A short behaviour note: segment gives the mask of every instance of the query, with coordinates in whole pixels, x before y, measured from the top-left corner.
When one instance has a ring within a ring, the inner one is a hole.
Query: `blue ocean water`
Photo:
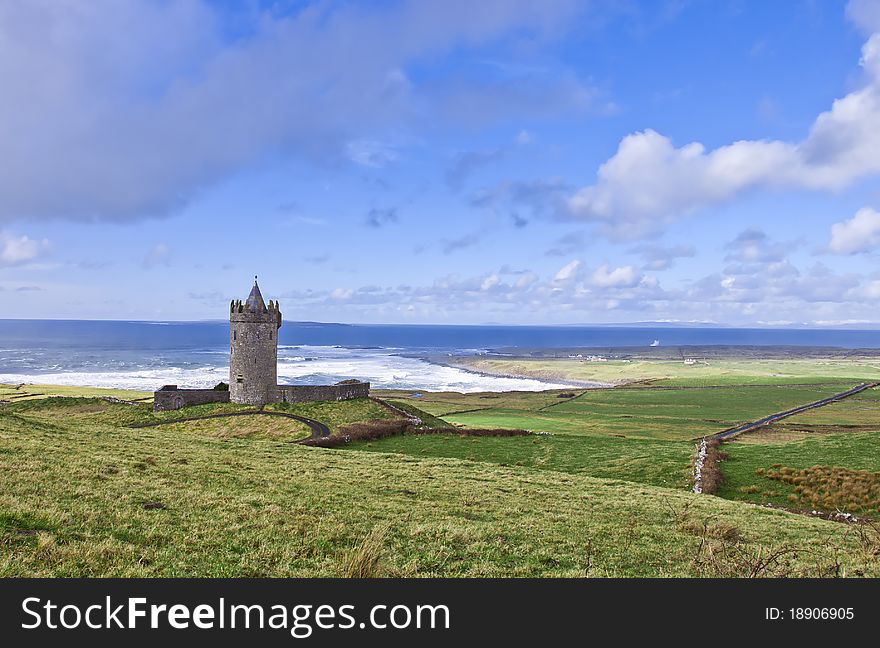
[[[538,381],[487,377],[419,360],[417,356],[471,353],[510,347],[604,347],[647,346],[655,342],[664,346],[695,345],[779,345],[857,348],[880,348],[880,330],[754,329],[661,327],[595,327],[355,325],[285,322],[279,334],[279,381],[311,385],[354,377],[370,380],[377,386],[422,389],[455,389],[468,392],[483,389],[541,389],[547,385]],[[188,387],[207,386],[228,378],[228,322],[175,322],[171,323],[110,321],[0,320],[0,382],[35,382],[154,389],[168,382]]]

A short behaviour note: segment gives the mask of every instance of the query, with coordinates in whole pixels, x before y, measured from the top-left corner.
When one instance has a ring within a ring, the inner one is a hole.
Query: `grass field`
[[[791,417],[753,433],[747,434],[723,447],[730,457],[722,465],[724,481],[718,495],[729,498],[799,508],[841,511],[875,517],[880,516],[880,499],[867,493],[860,497],[848,497],[858,491],[860,482],[880,481],[880,389],[875,388],[834,404]],[[825,490],[842,497],[825,500],[800,496],[797,490],[798,485],[809,486],[810,474],[792,475],[801,482],[791,483],[771,476],[782,467],[802,471],[812,469],[817,466],[847,470],[835,484],[827,484]],[[861,471],[870,475],[854,475],[851,471]]]
[[[508,438],[459,436],[452,434],[434,435],[406,435],[369,442],[352,444],[351,449],[405,454],[423,458],[434,457],[456,458],[509,466],[520,466],[564,473],[618,479],[659,486],[684,489],[689,488],[691,473],[690,463],[694,452],[694,445],[689,442],[672,442],[633,438],[627,439],[601,435],[589,436],[538,435]]]
[[[688,366],[681,360],[610,360],[606,362],[591,362],[579,359],[498,358],[479,356],[455,358],[454,365],[488,374],[522,376],[550,380],[569,380],[618,384],[642,381],[650,381],[659,384],[686,386],[719,385],[815,383],[848,381],[853,382],[876,379],[880,372],[880,357],[760,359],[713,358]]]
[[[237,417],[213,422],[230,426],[228,435],[187,423],[141,428],[121,427],[128,406],[97,402],[77,399],[0,407],[0,575],[9,576],[346,576],[350,557],[370,550],[381,558],[373,575],[452,576],[746,576],[759,569],[757,575],[880,575],[872,542],[849,533],[844,525],[663,488],[526,466],[303,447],[281,436],[239,435]],[[779,557],[761,569],[770,555]]]
[[[369,399],[363,398],[344,401],[326,401],[306,403],[281,403],[266,405],[266,410],[293,414],[317,420],[325,424],[334,432],[342,425],[360,421],[393,418],[393,414],[379,404]]]
[[[146,403],[119,407],[97,398],[64,396],[48,398],[30,398],[14,401],[4,406],[4,410],[11,415],[26,415],[33,419],[55,421],[63,411],[63,416],[82,421],[95,422],[125,427],[154,425],[160,423],[170,423],[184,419],[219,414],[251,412],[257,410],[254,406],[225,403],[217,403],[192,406],[178,410],[154,412],[151,403]],[[387,418],[393,416],[384,407],[368,399],[354,399],[349,401],[276,404],[267,406],[265,410],[288,413],[319,420],[324,423],[333,431],[343,424],[360,421]],[[309,429],[295,420],[278,417],[260,416],[235,418],[237,426],[255,429],[266,428],[281,431],[287,427],[297,431],[305,431]],[[186,423],[187,426],[223,433],[226,422],[222,419]]]
[[[787,443],[735,443],[725,444],[724,449],[730,457],[721,464],[725,479],[717,495],[728,498],[798,508],[828,510],[829,507],[792,497],[795,493],[796,485],[767,477],[765,473],[775,466],[799,469],[806,469],[816,466],[840,467],[855,471],[863,471],[880,474],[880,424],[877,429],[871,432],[859,432],[816,435]],[[832,513],[837,508],[842,511],[859,514],[880,515],[880,501],[875,500],[865,507],[846,505],[830,507]],[[848,489],[845,483],[840,485],[840,489]]]
[[[694,447],[689,440],[846,390],[855,383],[824,376],[820,384],[756,384],[672,389],[668,386],[558,391],[535,394],[418,394],[400,391],[388,394],[398,402],[412,403],[460,427],[516,427],[548,432],[553,435],[504,440],[445,436],[406,436],[357,445],[358,449],[430,457],[451,457],[598,477],[615,478],[659,486],[688,488]],[[722,448],[730,457],[721,464],[724,481],[717,495],[725,498],[799,509],[839,510],[870,516],[880,515],[880,502],[873,497],[874,477],[855,472],[880,473],[880,389],[872,389],[837,403],[788,418],[757,433],[747,434]],[[816,465],[835,469],[834,478],[814,474]],[[803,474],[775,475],[773,465],[796,471],[813,471]],[[863,493],[851,498],[845,491]]]
[[[79,387],[55,385],[33,384],[13,385],[0,383],[0,401],[16,402],[20,400],[28,400],[59,396],[92,397],[107,397],[125,400],[141,400],[152,403],[153,393],[140,391],[86,387]]]
[[[671,440],[690,440],[845,390],[854,383],[839,382],[819,385],[755,385],[682,389],[628,388],[556,391],[535,393],[519,392],[500,394],[423,394],[417,398],[406,392],[382,393],[394,402],[410,403],[453,424],[469,427],[509,427],[571,435],[606,435]],[[565,393],[576,394],[575,398],[558,398]]]

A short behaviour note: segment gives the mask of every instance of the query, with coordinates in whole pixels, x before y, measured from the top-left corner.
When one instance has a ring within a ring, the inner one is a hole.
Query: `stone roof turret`
[[[255,276],[254,285],[245,303],[245,310],[254,313],[261,313],[266,311],[267,309],[257,282],[257,277]]]

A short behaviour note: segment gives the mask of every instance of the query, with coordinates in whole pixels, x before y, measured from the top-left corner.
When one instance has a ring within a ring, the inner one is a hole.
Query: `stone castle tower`
[[[263,405],[271,403],[296,403],[322,401],[337,401],[370,397],[370,383],[357,380],[347,380],[331,385],[277,385],[277,335],[283,321],[278,302],[270,301],[266,306],[255,277],[254,285],[246,301],[233,300],[230,305],[230,366],[229,389],[178,389],[177,385],[165,385],[154,393],[154,411],[174,410],[195,405],[230,402],[253,405]]]
[[[246,301],[232,300],[230,308],[230,368],[229,391],[230,400],[235,403],[260,405],[275,401],[277,386],[277,333],[283,320],[278,303],[271,300],[266,306],[255,277],[254,285]]]

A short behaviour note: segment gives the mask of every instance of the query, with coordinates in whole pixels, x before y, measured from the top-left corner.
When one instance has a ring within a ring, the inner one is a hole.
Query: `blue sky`
[[[0,293],[6,317],[186,320],[224,318],[229,299],[245,297],[256,273],[267,298],[279,298],[286,319],[372,323],[474,323],[547,324],[658,321],[702,321],[738,325],[855,325],[880,322],[880,34],[880,7],[876,1],[524,2],[202,2],[169,0],[83,3],[40,1],[0,4]]]

